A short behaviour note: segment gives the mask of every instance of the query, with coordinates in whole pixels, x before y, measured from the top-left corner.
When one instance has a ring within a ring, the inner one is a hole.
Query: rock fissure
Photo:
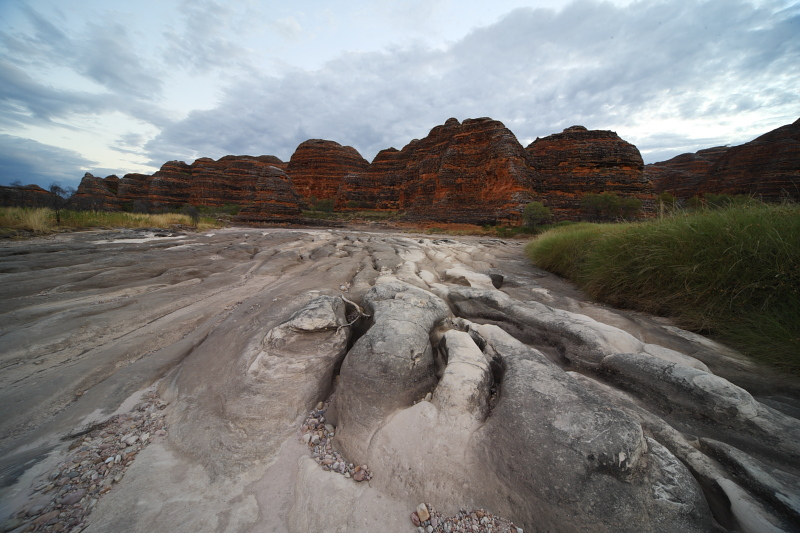
[[[16,467],[18,481],[3,480],[2,506],[5,515],[34,507],[22,485],[41,483],[42,442],[54,449],[67,444],[48,440],[92,425],[90,413],[122,404],[121,392],[158,378],[170,432],[144,448],[116,488],[93,506],[86,532],[225,529],[245,532],[267,527],[280,531],[409,531],[412,526],[439,531],[488,531],[512,525],[528,531],[792,531],[796,524],[798,420],[766,406],[724,372],[729,355],[710,342],[641,315],[635,324],[613,309],[598,310],[556,278],[529,267],[513,243],[468,238],[431,240],[343,231],[225,229],[214,235],[187,235],[184,245],[169,251],[172,273],[160,276],[146,268],[158,243],[119,244],[114,251],[127,259],[108,271],[118,282],[105,286],[105,275],[72,288],[80,299],[87,290],[97,299],[136,289],[138,306],[120,306],[92,316],[102,326],[113,313],[114,335],[92,345],[92,336],[73,337],[86,362],[102,359],[115,364],[89,391],[59,408],[48,394],[86,382],[85,367],[64,364],[40,350],[41,365],[7,365],[21,356],[19,343],[0,359],[0,371],[18,373],[0,389],[0,430],[15,437],[2,443],[0,474]],[[0,280],[0,291],[15,295],[16,323],[24,320],[43,346],[55,346],[54,337],[84,327],[80,314],[64,313],[62,329],[51,332],[47,306],[68,308],[71,303],[41,301],[42,282],[33,277]],[[28,254],[0,253],[0,260],[17,269],[30,262],[63,287],[71,272],[47,268],[53,246],[87,255],[89,265],[103,253],[79,235],[63,235],[47,245],[27,244]],[[800,389],[779,381],[770,393],[789,406]],[[369,255],[328,253],[360,240],[369,244]],[[165,277],[189,274],[203,283],[164,285]],[[192,265],[210,263],[210,248],[221,250],[212,270]],[[753,364],[747,381],[769,375]],[[142,308],[161,318],[143,326]],[[674,339],[660,346],[641,342],[643,338]],[[694,356],[715,360],[715,375]],[[560,350],[569,361],[566,366],[550,360]],[[137,348],[150,355],[132,361],[128,353]],[[38,429],[23,425],[23,421],[42,416]],[[10,252],[21,244],[3,243]]]

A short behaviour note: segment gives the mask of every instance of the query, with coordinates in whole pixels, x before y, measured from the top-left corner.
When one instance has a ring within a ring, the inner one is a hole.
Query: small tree
[[[61,225],[60,212],[65,204],[67,199],[74,193],[74,189],[70,188],[64,189],[59,182],[52,182],[49,188],[51,195],[51,205],[55,212],[56,219],[56,223],[59,227]]]
[[[196,228],[198,225],[200,218],[200,213],[198,209],[195,205],[185,204],[181,210],[182,212],[190,217],[192,225]]]
[[[537,225],[542,224],[550,220],[552,216],[551,210],[540,202],[535,201],[527,204],[523,211],[523,222],[525,226],[535,229]]]

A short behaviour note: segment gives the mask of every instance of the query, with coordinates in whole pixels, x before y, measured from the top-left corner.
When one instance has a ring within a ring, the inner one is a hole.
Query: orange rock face
[[[6,186],[0,186],[0,206],[9,207],[49,207],[53,205],[55,195],[35,184],[18,187]]]
[[[700,183],[705,180],[710,170],[719,159],[729,148],[723,146],[701,150],[695,153],[682,154],[666,161],[652,164],[645,166],[645,174],[653,185],[656,195],[666,192],[678,198],[689,198],[698,194]]]
[[[190,165],[180,161],[171,161],[165,164],[153,175],[129,174],[118,180],[114,175],[102,180],[86,173],[75,196],[80,206],[85,208],[90,201],[97,208],[112,209],[126,208],[141,209],[177,208],[186,204],[212,206],[223,206],[227,204],[249,206],[248,215],[251,219],[293,217],[299,215],[303,202],[294,189],[291,181],[282,168],[287,165],[274,156],[226,156],[215,161],[209,158],[200,158]]]
[[[339,203],[405,210],[410,220],[480,224],[517,222],[520,218],[522,207],[533,198],[531,191],[532,176],[528,168],[524,150],[513,134],[502,123],[486,118],[459,121],[451,118],[444,125],[435,127],[425,139],[412,141],[400,151],[391,149],[380,152],[365,173],[348,175],[339,191]]]
[[[273,166],[269,166],[264,169],[259,170],[252,191],[253,198],[252,203],[241,211],[237,219],[246,222],[267,222],[275,220],[288,220],[300,216],[303,201],[294,188],[291,178],[282,170]]]
[[[114,210],[119,208],[120,204],[117,194],[118,187],[120,179],[114,175],[103,178],[96,177],[87,172],[82,179],[80,184],[75,194],[70,197],[69,203],[70,207],[75,207],[79,209],[104,210]]]
[[[614,193],[620,196],[631,196],[641,199],[645,203],[652,202],[653,188],[643,174],[643,161],[640,153],[635,146],[621,139],[615,132],[602,130],[588,130],[582,126],[573,126],[560,133],[537,139],[526,148],[529,164],[536,174],[537,182],[534,189],[543,197],[542,202],[552,210],[557,218],[576,219],[581,217],[580,200],[586,194]]]
[[[292,156],[286,168],[286,172],[291,176],[297,191],[303,198],[335,199],[344,178],[347,174],[363,172],[369,167],[369,163],[353,148],[349,146],[343,146],[333,141],[317,139],[311,139],[300,144]]]
[[[779,201],[786,198],[800,199],[800,118],[793,123],[776,129],[740,146],[711,148],[693,153],[683,154],[669,160],[646,166],[646,173],[657,192],[666,192],[683,199],[702,195],[706,193],[736,195],[751,195],[767,201]]]
[[[590,131],[578,126],[536,141],[525,149],[502,123],[488,118],[459,121],[454,118],[432,129],[425,138],[412,141],[401,150],[392,148],[380,151],[370,165],[354,148],[318,139],[303,142],[287,164],[272,156],[226,156],[216,161],[202,157],[191,165],[178,161],[168,162],[152,176],[129,174],[117,183],[116,200],[122,208],[138,202],[152,208],[177,207],[186,204],[220,206],[228,203],[254,207],[242,211],[252,221],[298,213],[304,198],[335,199],[337,208],[399,209],[405,212],[408,220],[472,224],[519,224],[524,205],[536,199],[552,209],[557,218],[580,218],[580,198],[587,193],[609,192],[652,199],[652,189],[643,175],[641,157],[637,149],[610,131]],[[113,205],[112,185],[93,177],[85,183],[86,196],[98,196],[105,205]]]
[[[778,128],[743,145],[733,147],[723,154],[710,170],[705,180],[698,185],[701,192],[736,195],[740,194],[752,195],[767,201],[779,201],[786,198],[800,199],[800,118],[794,123]]]

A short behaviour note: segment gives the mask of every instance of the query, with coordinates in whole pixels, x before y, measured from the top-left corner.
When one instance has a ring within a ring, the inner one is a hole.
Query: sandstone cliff
[[[709,172],[706,178],[699,186],[702,191],[712,193],[753,195],[767,201],[779,201],[785,198],[800,199],[800,118],[792,124],[783,126],[761,136],[743,145],[733,147],[721,156]]]
[[[49,207],[53,205],[55,195],[37,185],[32,184],[24,186],[0,186],[0,206],[7,207]]]
[[[83,209],[150,209],[177,208],[187,204],[211,206],[223,206],[227,204],[247,206],[246,215],[247,220],[280,219],[298,216],[304,203],[294,188],[291,180],[284,171],[287,164],[273,156],[226,156],[216,160],[201,157],[189,165],[181,161],[166,162],[154,175],[127,174],[121,180],[114,175],[102,179],[86,173],[76,193],[70,200],[72,206]]]
[[[700,191],[700,185],[716,162],[728,151],[729,147],[721,146],[697,151],[699,152],[682,154],[666,161],[652,164],[645,166],[645,174],[653,185],[656,195],[666,192],[678,198],[688,198],[698,195]]]
[[[103,178],[97,177],[87,172],[82,179],[76,192],[70,197],[69,206],[81,209],[104,210],[114,210],[119,209],[120,203],[117,193],[120,180],[117,176],[113,175]]]
[[[621,139],[615,132],[602,130],[588,130],[582,126],[573,126],[560,133],[537,139],[526,148],[529,165],[535,172],[538,180],[537,189],[548,206],[561,218],[580,218],[580,200],[585,194],[613,193],[622,196],[631,196],[646,201],[652,198],[652,187],[643,174],[643,161],[638,149],[633,145]]]
[[[307,199],[314,197],[318,199],[335,199],[343,179],[347,174],[368,170],[369,164],[353,147],[341,145],[333,141],[317,139],[311,139],[300,144],[292,156],[286,168],[286,172],[291,176],[295,187],[299,194]]]
[[[681,155],[666,161],[648,165],[645,171],[657,192],[667,192],[679,198],[688,198],[706,193],[738,195],[752,195],[767,201],[779,201],[785,198],[800,199],[800,118],[793,123],[778,128],[742,145],[731,147],[719,147]]]
[[[180,161],[167,162],[154,175],[128,174],[117,184],[87,175],[79,196],[106,208],[125,207],[136,203],[155,208],[175,208],[186,204],[218,206],[233,204],[250,207],[245,213],[254,220],[253,209],[279,216],[289,204],[301,207],[284,188],[287,182],[302,198],[335,199],[337,208],[395,209],[404,211],[408,220],[481,224],[519,224],[522,210],[529,201],[537,200],[552,208],[556,218],[580,218],[579,205],[583,194],[606,192],[635,196],[647,201],[653,192],[642,172],[642,160],[637,148],[610,131],[589,131],[579,125],[537,141],[525,149],[501,122],[486,118],[459,120],[452,118],[431,130],[425,138],[414,140],[400,150],[389,148],[378,153],[370,165],[354,148],[326,140],[314,139],[301,143],[287,164],[272,156],[226,156],[216,161],[202,157],[190,165]],[[269,183],[280,188],[273,193],[277,203],[274,209],[265,207]],[[276,174],[269,168],[286,172],[277,182]]]
[[[404,209],[411,220],[482,224],[515,222],[520,219],[521,209],[534,197],[531,191],[534,179],[527,165],[525,153],[515,136],[502,123],[486,118],[464,120],[463,124],[451,117],[444,125],[435,127],[424,139],[412,141],[400,151],[389,149],[378,154],[366,173],[348,175],[339,191],[340,203],[348,204],[352,202],[373,207]]]

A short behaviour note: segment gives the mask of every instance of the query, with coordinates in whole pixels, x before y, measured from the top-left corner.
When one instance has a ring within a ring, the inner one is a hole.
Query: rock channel
[[[566,283],[529,265],[519,243],[477,238],[450,239],[350,230],[227,229],[214,233],[133,240],[112,232],[89,232],[0,245],[0,343],[0,508],[3,531],[336,531],[759,531],[797,531],[800,526],[800,387],[714,342],[672,326],[665,320],[595,305]]]

